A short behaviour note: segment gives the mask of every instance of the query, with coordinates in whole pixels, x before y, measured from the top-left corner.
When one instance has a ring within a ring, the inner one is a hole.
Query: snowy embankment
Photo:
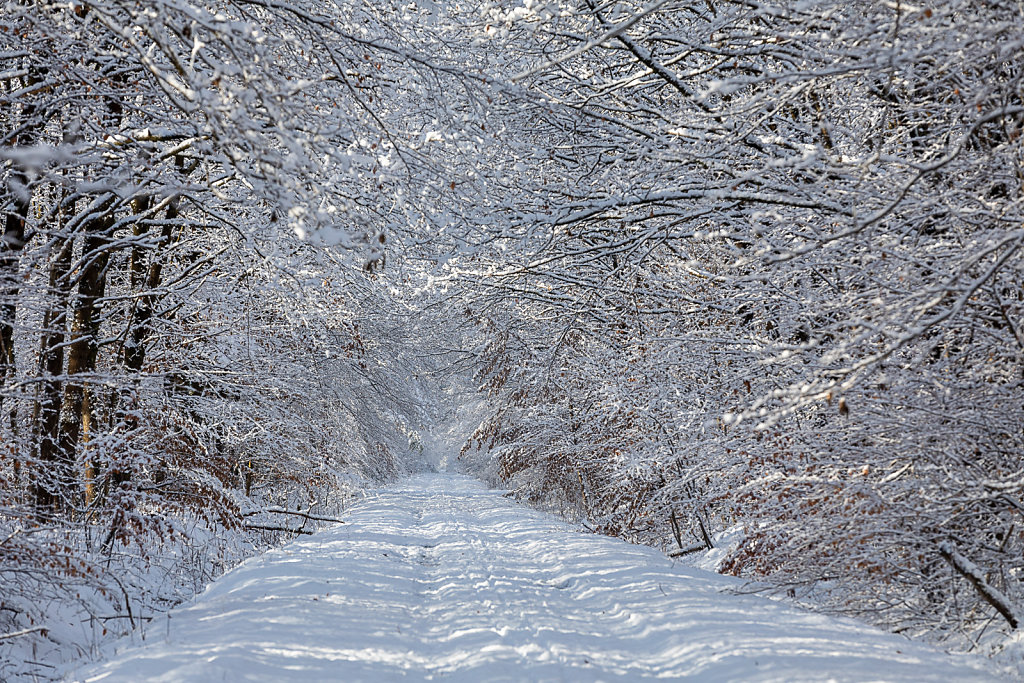
[[[345,523],[248,561],[216,582],[193,603],[148,626],[143,643],[124,643],[110,661],[73,674],[73,680],[110,681],[310,680],[371,681],[444,677],[454,680],[629,680],[693,677],[702,681],[769,680],[859,680],[913,681],[990,680],[988,675],[953,657],[849,620],[830,618],[757,597],[728,593],[740,584],[728,578],[676,565],[656,550],[580,532],[550,516],[519,506],[470,478],[452,475],[420,475],[371,495],[350,510]]]

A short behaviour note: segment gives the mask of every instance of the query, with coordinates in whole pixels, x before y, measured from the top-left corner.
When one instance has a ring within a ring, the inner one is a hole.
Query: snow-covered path
[[[174,611],[168,622],[150,624],[145,647],[127,647],[111,661],[75,675],[75,681],[379,681],[396,679],[505,680],[632,680],[691,677],[702,681],[771,680],[867,680],[912,681],[988,680],[987,676],[939,652],[849,621],[811,614],[760,598],[722,593],[735,581],[675,565],[655,550],[579,532],[545,514],[523,508],[469,478],[453,475],[420,475],[374,494],[347,512],[346,523],[251,560],[214,583],[193,605]]]

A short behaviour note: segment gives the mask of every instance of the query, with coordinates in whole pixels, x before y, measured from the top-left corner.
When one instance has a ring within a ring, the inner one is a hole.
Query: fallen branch
[[[330,522],[344,524],[345,522],[339,519],[313,515],[297,511],[275,508],[268,508],[244,513],[243,512],[242,517],[248,517],[264,513],[286,514],[298,516],[309,520]]]
[[[668,552],[667,556],[671,558],[678,557],[690,554],[707,550],[707,548],[703,543],[696,545],[692,545],[685,548],[679,548]]]
[[[313,532],[306,530],[303,528],[291,528],[274,526],[256,525],[245,525],[244,529],[251,530],[274,531],[287,532],[296,534],[313,535]]]
[[[983,599],[1001,615],[1002,615],[1013,629],[1017,629],[1021,624],[1021,616],[1016,607],[1002,592],[988,583],[979,567],[962,555],[948,542],[944,542],[939,545],[939,551],[942,557],[963,577],[968,580]]]
[[[11,639],[21,636],[36,632],[41,632],[43,636],[46,636],[47,631],[47,627],[41,626],[34,627],[15,632],[0,635],[0,641]]]

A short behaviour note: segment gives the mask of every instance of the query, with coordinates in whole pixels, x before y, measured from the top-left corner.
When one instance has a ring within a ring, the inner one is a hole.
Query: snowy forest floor
[[[445,474],[421,474],[372,493],[346,513],[346,522],[254,558],[220,578],[200,597],[119,644],[108,661],[70,675],[73,680],[101,681],[251,680],[255,681],[436,679],[463,680],[636,680],[690,677],[704,681],[766,680],[867,680],[910,681],[991,680],[972,658],[957,658],[855,622],[802,611],[778,602],[735,592],[743,584],[733,579],[677,565],[657,551],[580,531],[544,513],[524,508],[469,477]]]

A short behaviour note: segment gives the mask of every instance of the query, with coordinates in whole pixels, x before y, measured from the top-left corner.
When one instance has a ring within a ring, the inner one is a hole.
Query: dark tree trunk
[[[98,404],[93,394],[96,384],[95,379],[90,377],[97,369],[102,300],[105,294],[109,262],[112,249],[117,197],[109,194],[96,203],[91,213],[83,223],[83,247],[78,280],[78,294],[74,309],[74,316],[68,353],[67,378],[64,389],[57,443],[61,463],[70,463],[72,472],[79,442],[88,440],[90,431],[95,423],[94,409]],[[124,107],[119,95],[108,95],[105,99],[106,111],[101,114],[103,131],[118,132],[124,117]],[[86,504],[92,503],[96,493],[95,482],[99,467],[91,456],[86,461],[83,479]],[[114,73],[111,77],[116,93],[127,83],[126,73]],[[72,477],[67,483],[67,494],[74,497],[77,484]]]
[[[72,236],[62,236],[55,240],[53,249],[54,255],[50,268],[48,296],[49,304],[44,312],[39,367],[42,380],[34,416],[38,431],[37,437],[38,459],[41,467],[32,486],[32,496],[38,511],[42,513],[53,508],[57,500],[55,483],[69,476],[59,473],[57,439],[63,383],[61,379],[63,372],[67,314],[70,291],[68,279],[74,242]],[[57,474],[53,482],[47,481],[53,474]]]
[[[162,281],[162,257],[160,252],[170,241],[173,230],[173,223],[179,214],[178,199],[170,200],[166,214],[166,221],[163,226],[155,250],[151,252],[147,267],[146,250],[137,244],[132,249],[130,268],[131,289],[138,294],[130,319],[128,336],[124,351],[123,363],[126,369],[134,373],[139,373],[143,369],[146,356],[146,347],[145,343],[151,332],[151,321],[153,317],[158,296],[156,292]],[[136,236],[145,235],[145,229],[137,223],[134,232]]]
[[[83,426],[87,427],[91,421],[92,401],[86,398],[86,393],[90,391],[91,375],[95,372],[98,360],[101,301],[105,291],[113,228],[115,223],[113,211],[114,197],[109,197],[97,207],[93,215],[87,219],[84,230],[82,264],[79,271],[77,299],[75,303],[70,344],[68,346],[67,379],[64,388],[61,414],[56,441],[57,449],[56,464],[59,470],[73,471],[77,446],[83,434]],[[75,482],[72,477],[66,477],[66,481],[60,483],[68,495],[74,495]]]
[[[27,175],[19,171],[12,171],[9,185],[13,206],[6,216],[0,246],[0,419],[9,418],[12,434],[16,428],[16,410],[9,406],[5,398],[8,381],[16,373],[16,363],[14,340],[14,329],[17,313],[17,300],[20,290],[19,265],[21,252],[24,246],[27,219],[30,203]]]
[[[20,275],[21,254],[28,239],[28,221],[31,209],[33,191],[29,171],[13,162],[9,175],[6,189],[10,207],[3,218],[3,232],[0,238],[0,420],[7,420],[11,436],[17,435],[17,403],[9,394],[9,385],[17,370],[15,330],[22,279]],[[30,146],[37,143],[49,117],[46,111],[41,111],[38,104],[25,104],[20,111],[21,128],[8,141],[13,146]],[[22,85],[30,87],[43,80],[46,71],[31,63]],[[20,482],[22,466],[20,459],[16,459],[14,465],[15,480]],[[29,495],[33,495],[32,489],[36,487],[35,473],[30,471]]]
[[[25,245],[28,219],[32,200],[32,191],[29,174],[26,169],[13,164],[9,173],[6,191],[11,205],[3,219],[3,231],[0,237],[0,419],[9,419],[12,432],[16,431],[16,409],[8,406],[5,397],[8,382],[16,370],[16,360],[14,332],[17,314],[17,301],[20,291],[19,269],[21,253]],[[23,130],[11,138],[10,144],[14,146],[29,146],[35,144],[45,123],[35,105],[27,105],[22,111]],[[34,67],[24,83],[30,86],[41,80],[42,76]]]

